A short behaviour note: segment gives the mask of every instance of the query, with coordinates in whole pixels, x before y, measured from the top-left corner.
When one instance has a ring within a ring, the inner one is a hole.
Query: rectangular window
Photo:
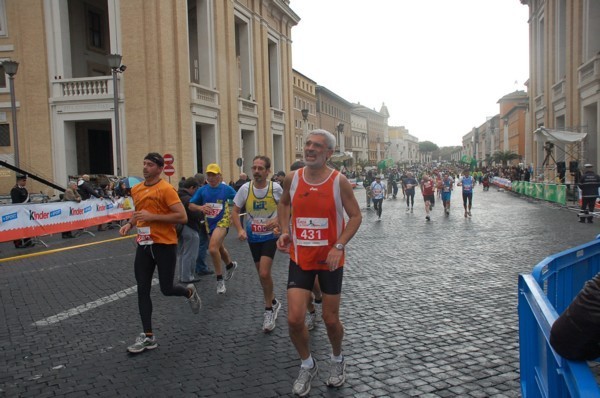
[[[108,20],[107,13],[100,9],[94,8],[86,4],[86,11],[87,46],[91,50],[98,51],[104,53],[108,53]]]
[[[93,11],[88,11],[89,37],[88,36],[90,46],[101,50],[103,46],[102,33],[101,15]]]
[[[8,85],[8,77],[4,71],[4,67],[0,64],[0,88],[0,92],[9,92]],[[0,63],[3,61],[4,60],[0,60]]]
[[[5,0],[0,0],[0,36],[8,36],[7,27],[7,22],[5,4]]]
[[[10,128],[9,124],[5,123],[1,124],[0,125],[0,147],[10,147],[11,145],[10,132]]]

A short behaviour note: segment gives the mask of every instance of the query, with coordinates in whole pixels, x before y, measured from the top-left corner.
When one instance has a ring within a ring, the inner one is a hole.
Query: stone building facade
[[[243,159],[242,170],[248,172],[253,157],[258,153],[271,156],[274,169],[284,169],[295,160],[292,85],[291,30],[300,20],[286,0],[1,0],[0,6],[0,60],[12,59],[20,63],[15,80],[20,162],[21,168],[43,174],[63,187],[71,176],[83,174],[140,175],[143,156],[150,151],[174,155],[175,182],[182,176],[190,176],[213,162],[220,163],[226,181],[240,173],[235,160]],[[0,85],[0,132],[12,129],[9,93]],[[120,54],[125,67],[117,70],[118,129],[116,123],[112,70],[108,62],[109,54]],[[0,138],[0,157],[10,162],[13,157],[12,141],[3,146]],[[1,191],[14,183],[13,176],[6,172],[0,176]]]

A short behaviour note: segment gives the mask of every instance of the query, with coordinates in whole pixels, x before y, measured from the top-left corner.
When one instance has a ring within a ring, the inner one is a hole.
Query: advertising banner
[[[71,201],[34,204],[20,204],[0,206],[0,242],[52,234],[86,228],[105,223],[131,218],[133,214],[133,202],[131,198],[127,197],[113,200],[95,198],[86,200],[79,203]]]
[[[526,188],[526,195],[530,197],[534,197],[535,189],[534,184],[529,182]]]
[[[544,184],[539,183],[535,183],[534,186],[534,197],[538,199],[544,199]]]
[[[544,200],[554,202],[556,202],[556,184],[549,184],[544,186]]]
[[[556,202],[562,204],[562,205],[566,205],[567,200],[566,199],[566,185],[558,185],[556,189]]]
[[[512,191],[518,193],[522,193],[522,189],[523,185],[521,181],[513,181],[512,184]]]
[[[511,190],[512,185],[510,180],[509,180],[505,178],[495,177],[492,180],[492,184],[501,187],[505,189]]]

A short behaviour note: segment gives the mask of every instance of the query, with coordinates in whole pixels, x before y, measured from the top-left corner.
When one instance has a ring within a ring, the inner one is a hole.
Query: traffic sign
[[[174,163],[174,159],[173,155],[169,154],[164,154],[163,158],[166,165],[170,165]]]
[[[163,170],[164,174],[170,177],[171,176],[175,173],[175,168],[170,164],[166,164]]]

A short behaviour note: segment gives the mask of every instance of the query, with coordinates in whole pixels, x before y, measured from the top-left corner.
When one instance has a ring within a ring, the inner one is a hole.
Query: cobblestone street
[[[331,397],[520,397],[517,308],[517,274],[527,272],[546,256],[594,239],[600,232],[600,219],[594,224],[578,224],[576,213],[493,189],[483,193],[479,185],[475,191],[472,218],[463,217],[461,194],[454,192],[451,215],[444,217],[441,202],[436,204],[430,223],[426,221],[421,194],[416,195],[414,212],[407,212],[401,193],[397,200],[384,200],[382,221],[378,222],[374,211],[366,208],[363,188],[354,190],[364,214],[361,228],[348,247],[340,316],[345,324],[344,353],[348,362],[346,384],[337,390],[325,386],[330,350],[322,321],[311,333],[312,352],[321,367],[309,395]],[[273,268],[276,294],[283,302],[276,329],[270,334],[262,333],[262,293],[247,244],[238,241],[233,227],[225,243],[241,266],[227,286],[227,294],[217,296],[215,277],[205,277],[197,285],[204,306],[198,315],[193,315],[185,299],[162,296],[157,284],[153,289],[153,322],[159,348],[133,357],[125,349],[141,331],[133,271],[134,246],[132,239],[118,239],[94,245],[83,244],[118,238],[117,229],[66,242],[51,236],[50,250],[78,245],[82,247],[0,263],[0,370],[0,396],[13,397],[87,396],[110,397],[268,397],[289,396],[299,368],[299,359],[288,337],[285,290],[288,256],[278,252]],[[43,251],[38,245],[29,251],[17,251],[10,242],[0,244],[1,258]]]

